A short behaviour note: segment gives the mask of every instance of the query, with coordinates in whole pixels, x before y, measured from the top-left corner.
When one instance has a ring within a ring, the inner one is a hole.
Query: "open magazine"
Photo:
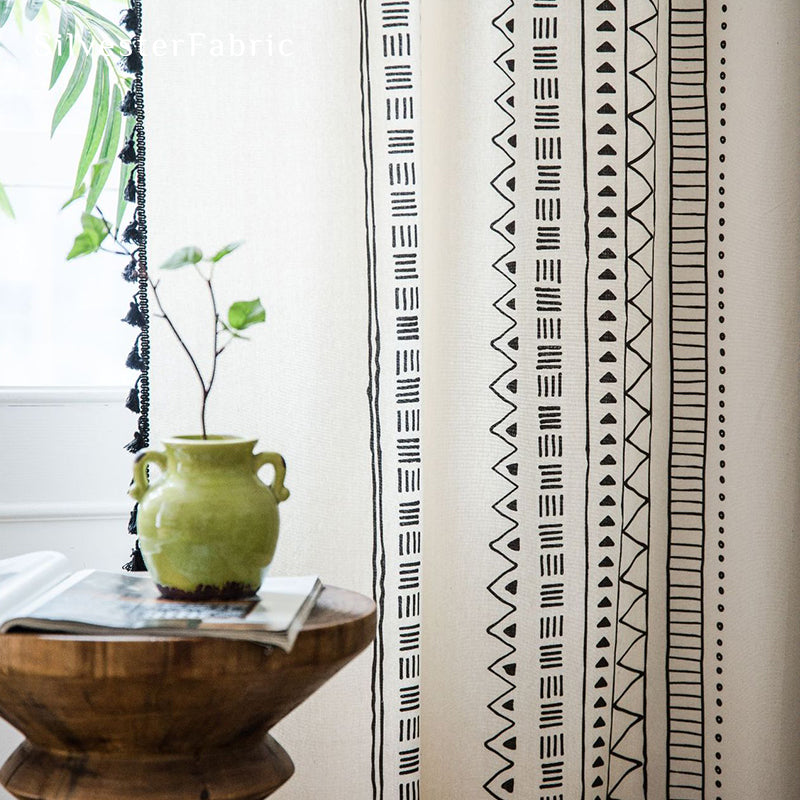
[[[0,561],[0,633],[30,630],[78,634],[138,634],[150,636],[207,636],[247,640],[266,645],[274,645],[288,651],[314,605],[323,586],[317,576],[266,578],[257,596],[246,600],[207,602],[187,602],[162,599],[150,576],[143,574],[119,573],[89,570],[71,573],[67,558],[58,552],[42,551]]]

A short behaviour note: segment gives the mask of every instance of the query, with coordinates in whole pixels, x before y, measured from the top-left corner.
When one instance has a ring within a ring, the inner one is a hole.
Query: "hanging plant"
[[[72,191],[62,209],[84,198],[81,228],[66,260],[97,252],[108,238],[135,243],[133,250],[123,250],[128,262],[121,274],[125,281],[139,284],[123,321],[139,329],[125,364],[139,373],[124,405],[139,417],[135,432],[126,447],[133,454],[149,444],[149,332],[147,286],[146,232],[144,202],[144,140],[142,98],[141,0],[120,1],[121,20],[118,25],[93,8],[90,0],[0,0],[0,30],[13,17],[20,31],[27,25],[47,26],[53,51],[49,87],[59,93],[51,121],[51,138],[84,93],[91,91],[91,102],[84,141],[79,154]],[[98,202],[119,157],[119,186],[113,227],[99,209]],[[15,217],[9,196],[0,183],[0,213]],[[138,571],[145,568],[137,542],[127,569]],[[128,203],[136,204],[133,219],[121,235],[120,230]],[[128,532],[136,535],[137,505],[131,510]],[[0,40],[0,59],[9,50]],[[57,13],[58,27],[53,24]]]
[[[210,256],[205,256],[199,248],[190,245],[179,249],[160,265],[160,270],[169,271],[191,266],[205,286],[209,300],[210,322],[213,334],[212,364],[208,373],[204,374],[197,359],[165,308],[159,292],[161,281],[148,277],[149,286],[158,309],[156,316],[164,320],[188,359],[199,384],[202,394],[200,416],[202,438],[207,438],[206,412],[209,396],[215,384],[218,359],[233,341],[246,339],[242,332],[265,321],[266,314],[259,298],[234,302],[224,317],[219,311],[214,283],[215,271],[218,264],[241,246],[243,242],[232,242]],[[136,263],[132,252],[125,244],[136,239],[128,231],[120,237],[98,209],[98,217],[86,213],[82,215],[83,232],[77,238],[67,258],[73,259],[102,250],[130,258],[129,266]],[[128,312],[122,321],[141,329],[146,327],[147,321],[139,305],[139,298],[135,297],[130,303]],[[138,337],[125,363],[132,369],[142,370]],[[127,407],[138,411],[138,401],[130,394]],[[116,245],[109,249],[105,243],[110,239]]]
[[[121,140],[128,141],[132,135],[135,121],[131,115],[123,122],[123,113],[133,114],[132,73],[137,71],[138,64],[130,64],[130,37],[125,29],[91,7],[90,0],[0,0],[0,29],[13,18],[21,29],[26,24],[46,25],[50,34],[55,32],[50,20],[58,15],[57,32],[52,36],[53,52],[49,88],[59,92],[51,123],[51,137],[90,85],[91,105],[84,142],[79,155],[73,189],[64,206],[85,197],[85,210],[91,213],[109,179]],[[125,190],[129,182],[129,169],[123,160],[120,169],[120,182],[115,219],[116,227],[120,226],[126,206]],[[0,182],[0,210],[13,218],[14,212],[9,196]]]

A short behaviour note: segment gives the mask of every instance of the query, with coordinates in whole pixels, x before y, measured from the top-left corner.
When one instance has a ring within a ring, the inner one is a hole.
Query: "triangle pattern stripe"
[[[506,652],[487,669],[500,681],[499,694],[486,705],[498,724],[494,734],[484,741],[484,746],[498,760],[483,786],[491,797],[505,800],[513,796],[515,763],[504,743],[514,738],[515,721],[513,695],[516,688],[516,650],[513,641],[516,631],[514,621],[517,610],[515,596],[507,587],[515,585],[518,519],[515,494],[518,487],[515,479],[514,458],[518,449],[509,431],[516,430],[517,405],[514,396],[517,380],[515,337],[511,332],[516,326],[516,303],[507,302],[508,295],[516,289],[516,236],[514,191],[516,187],[516,122],[513,99],[516,86],[514,75],[515,63],[514,26],[515,0],[510,0],[491,23],[499,37],[499,52],[493,62],[506,81],[504,89],[493,101],[501,116],[500,128],[492,138],[493,145],[506,157],[506,162],[489,184],[506,205],[505,211],[489,226],[498,237],[499,253],[492,266],[511,286],[494,304],[506,324],[490,345],[505,360],[489,388],[504,405],[500,418],[489,428],[505,452],[492,467],[493,472],[501,476],[508,487],[492,506],[503,521],[504,530],[490,545],[491,551],[502,558],[496,576],[487,586],[487,590],[500,605],[499,615],[486,630],[487,635],[501,643]]]

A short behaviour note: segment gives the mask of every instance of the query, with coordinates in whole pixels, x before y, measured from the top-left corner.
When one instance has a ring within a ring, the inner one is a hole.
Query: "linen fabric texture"
[[[798,127],[800,8],[789,0],[763,5],[712,0],[472,1],[246,0],[144,0],[142,45],[147,138],[148,250],[150,269],[186,243],[209,250],[240,238],[247,244],[218,267],[217,282],[228,301],[261,296],[268,325],[223,354],[209,414],[214,432],[253,434],[288,462],[276,573],[320,572],[326,582],[360,590],[378,602],[376,645],[275,729],[298,766],[276,798],[573,800],[734,800],[800,797],[798,579]],[[151,438],[195,431],[199,390],[168,332],[154,318],[151,331]],[[166,276],[161,292],[191,336],[208,336],[202,288],[178,273]]]

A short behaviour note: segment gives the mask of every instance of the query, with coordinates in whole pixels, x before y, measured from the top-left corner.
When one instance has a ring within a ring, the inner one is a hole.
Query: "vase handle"
[[[164,452],[153,450],[144,450],[137,454],[134,460],[133,469],[133,486],[129,489],[128,494],[137,501],[141,501],[149,487],[149,483],[146,468],[149,462],[154,462],[162,471],[166,471],[167,463],[167,458]]]
[[[280,454],[272,452],[264,452],[253,455],[254,470],[257,474],[261,467],[268,463],[274,467],[275,475],[273,482],[269,487],[272,491],[278,503],[287,500],[290,494],[289,490],[283,486],[285,477],[286,467],[286,463],[284,459]]]

